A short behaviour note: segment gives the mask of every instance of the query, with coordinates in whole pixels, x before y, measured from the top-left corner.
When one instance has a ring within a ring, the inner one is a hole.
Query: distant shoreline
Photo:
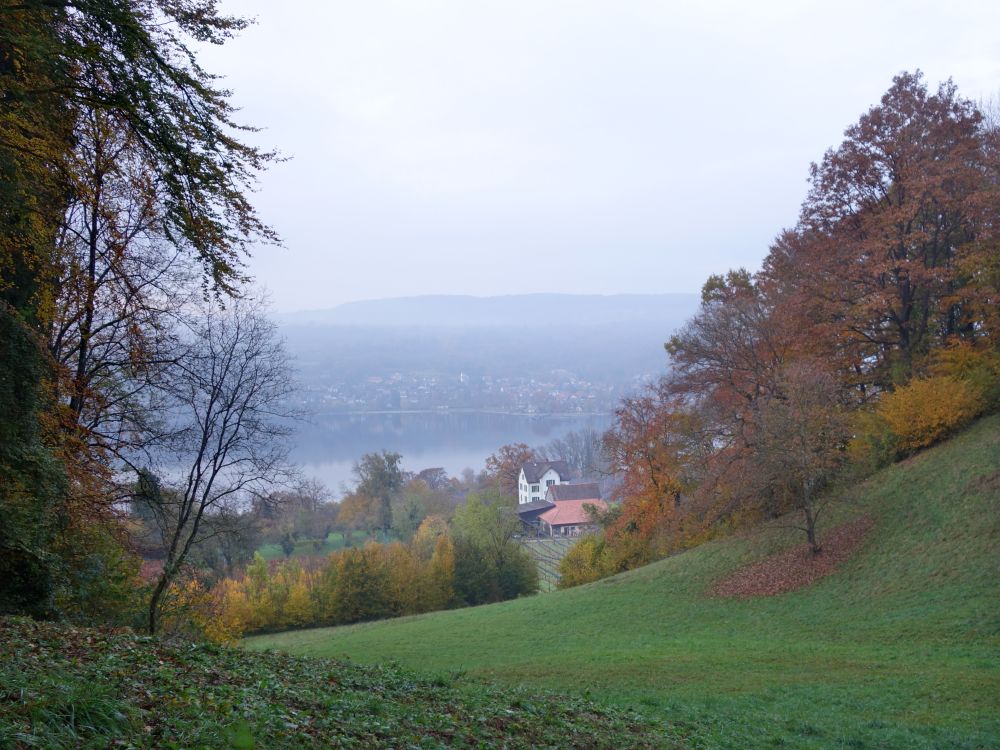
[[[445,409],[419,409],[397,410],[353,410],[326,412],[316,417],[320,419],[325,417],[338,416],[393,415],[408,415],[431,414],[437,415],[460,414],[480,414],[537,418],[581,417],[598,417],[613,416],[613,412],[525,412],[471,408],[449,408]]]

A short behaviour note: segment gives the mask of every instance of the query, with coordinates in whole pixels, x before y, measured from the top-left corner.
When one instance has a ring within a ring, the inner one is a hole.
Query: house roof
[[[554,469],[561,479],[569,477],[570,473],[568,465],[565,460],[558,460],[554,461],[532,461],[526,462],[521,466],[527,482],[531,483],[535,483],[539,482],[542,476],[550,469]]]
[[[585,483],[568,483],[550,486],[546,494],[546,499],[556,502],[571,500],[600,500],[601,497],[598,483],[594,482],[589,482]]]
[[[579,500],[569,500],[557,502],[551,509],[541,514],[540,519],[544,521],[551,526],[576,525],[586,525],[593,522],[584,506],[592,505],[603,510],[607,508],[607,504],[603,500],[591,499],[581,499]]]
[[[517,505],[516,511],[519,515],[532,512],[532,511],[548,509],[554,506],[554,504],[544,499],[543,499]]]

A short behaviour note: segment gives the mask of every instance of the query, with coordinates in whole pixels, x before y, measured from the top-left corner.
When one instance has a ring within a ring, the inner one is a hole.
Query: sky
[[[263,174],[253,203],[283,238],[283,248],[257,247],[248,266],[280,312],[329,308],[348,301],[426,294],[619,293],[697,292],[708,275],[741,266],[756,270],[780,229],[793,225],[807,189],[808,165],[840,142],[843,131],[880,98],[899,71],[922,69],[932,87],[951,76],[964,96],[977,100],[1000,95],[1000,2],[713,2],[405,0],[222,0],[223,11],[255,18],[257,23],[225,46],[202,49],[198,58],[209,71],[221,74],[243,121],[264,129],[250,140],[290,157]]]

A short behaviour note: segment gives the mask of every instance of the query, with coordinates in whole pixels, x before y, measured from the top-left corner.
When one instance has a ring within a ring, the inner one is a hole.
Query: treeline
[[[898,75],[882,100],[846,131],[844,141],[810,168],[810,187],[796,226],[779,234],[757,274],[740,269],[707,279],[699,312],[666,343],[670,373],[635,397],[625,399],[603,444],[612,469],[622,477],[620,504],[602,518],[603,534],[582,540],[563,561],[561,583],[566,587],[629,569],[734,529],[795,510],[814,554],[823,551],[816,527],[832,484],[848,475],[856,477],[940,439],[1000,403],[1000,357],[997,334],[1000,317],[1000,121],[960,95],[950,81],[930,92],[919,73]]]
[[[515,538],[521,526],[505,498],[485,494],[471,496],[450,522],[436,515],[423,520],[410,542],[369,543],[362,547],[341,549],[322,558],[291,559],[270,565],[258,554],[244,572],[221,580],[208,590],[199,584],[177,591],[175,620],[196,622],[204,635],[216,640],[235,640],[245,633],[298,627],[334,625],[507,600],[538,591],[538,577],[535,563]]]

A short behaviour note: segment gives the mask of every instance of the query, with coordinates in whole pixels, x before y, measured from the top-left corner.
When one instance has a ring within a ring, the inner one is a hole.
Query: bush
[[[909,384],[883,396],[876,409],[876,415],[883,420],[893,434],[897,451],[905,454],[929,446],[966,424],[984,410],[983,391],[968,380],[947,376],[934,376],[929,378],[912,380]]]
[[[951,377],[967,384],[976,392],[981,401],[981,409],[985,412],[991,412],[1000,408],[1000,351],[982,347],[977,348],[968,342],[960,342],[937,352],[934,363],[931,368],[931,375],[942,377]]]
[[[604,540],[596,535],[586,535],[572,546],[560,562],[558,588],[563,589],[595,581],[605,577],[610,574],[607,558],[607,548]]]

